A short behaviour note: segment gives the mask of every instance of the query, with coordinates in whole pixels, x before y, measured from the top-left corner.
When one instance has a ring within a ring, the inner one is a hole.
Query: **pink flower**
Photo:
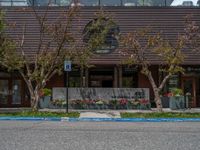
[[[126,99],[121,99],[119,103],[121,104],[119,105],[127,105],[128,104],[128,100]]]
[[[140,104],[147,105],[149,104],[149,100],[143,99],[141,99],[140,102]]]

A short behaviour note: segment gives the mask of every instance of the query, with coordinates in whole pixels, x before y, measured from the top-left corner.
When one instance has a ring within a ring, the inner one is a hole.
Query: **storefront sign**
[[[185,69],[187,73],[200,73],[200,67],[188,67]]]
[[[69,100],[108,100],[116,100],[124,98],[128,100],[139,99],[144,99],[149,100],[149,89],[147,88],[69,88]],[[66,99],[66,89],[64,88],[53,88],[53,99]]]

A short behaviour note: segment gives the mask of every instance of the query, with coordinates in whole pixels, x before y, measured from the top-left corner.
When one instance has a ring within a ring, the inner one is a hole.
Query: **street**
[[[195,122],[191,123],[189,122],[181,123],[141,123],[99,122],[33,122],[29,121],[25,122],[21,121],[0,121],[0,150],[200,150],[200,123]]]

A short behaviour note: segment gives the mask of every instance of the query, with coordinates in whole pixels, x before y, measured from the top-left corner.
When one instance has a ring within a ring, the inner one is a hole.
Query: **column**
[[[118,81],[119,79],[119,88],[122,88],[122,79],[123,75],[122,72],[122,68],[121,64],[118,68],[118,72],[119,76]]]
[[[116,88],[118,87],[118,73],[117,68],[118,67],[114,66],[114,80],[113,87]]]
[[[85,70],[85,87],[88,87],[89,85],[89,69],[87,67]]]

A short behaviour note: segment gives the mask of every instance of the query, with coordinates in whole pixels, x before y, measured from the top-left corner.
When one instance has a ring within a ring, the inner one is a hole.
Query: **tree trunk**
[[[154,91],[155,101],[157,109],[158,112],[162,112],[163,111],[162,108],[162,102],[159,94],[159,90],[158,89],[154,89]]]
[[[157,110],[158,112],[162,112],[163,111],[162,108],[162,104],[161,99],[159,94],[160,90],[156,85],[151,73],[150,71],[147,75],[148,78],[150,82],[153,89],[154,95],[154,99],[156,104]]]
[[[39,106],[38,108],[39,104],[40,96],[40,92],[41,88],[40,90],[36,85],[36,87],[34,91],[30,91],[31,95],[31,105],[32,111],[38,111],[38,110]]]
[[[32,111],[38,111],[39,100],[40,100],[39,92],[34,92],[34,95],[31,95],[31,105]]]

